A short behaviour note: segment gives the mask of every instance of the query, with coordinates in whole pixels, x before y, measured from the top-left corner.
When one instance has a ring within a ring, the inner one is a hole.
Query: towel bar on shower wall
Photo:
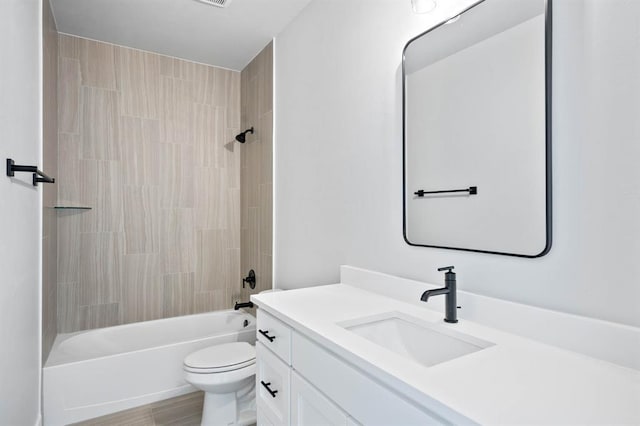
[[[37,186],[39,182],[48,183],[55,183],[55,179],[50,177],[43,172],[38,170],[36,166],[16,165],[12,159],[8,158],[6,162],[7,167],[6,172],[7,177],[14,177],[15,172],[28,172],[33,174],[32,182],[33,186]]]

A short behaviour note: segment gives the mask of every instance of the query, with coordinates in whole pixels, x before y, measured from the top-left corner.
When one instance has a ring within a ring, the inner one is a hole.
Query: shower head
[[[241,143],[245,143],[246,139],[246,134],[249,133],[253,134],[254,132],[254,128],[252,127],[249,129],[245,130],[245,131],[240,133],[235,137],[236,141],[240,142]]]

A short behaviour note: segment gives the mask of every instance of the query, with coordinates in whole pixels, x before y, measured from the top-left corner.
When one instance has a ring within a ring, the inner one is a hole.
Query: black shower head
[[[246,134],[249,133],[253,134],[254,133],[254,129],[252,126],[251,128],[244,131],[237,135],[236,135],[235,139],[239,142],[241,143],[245,143],[246,139]]]

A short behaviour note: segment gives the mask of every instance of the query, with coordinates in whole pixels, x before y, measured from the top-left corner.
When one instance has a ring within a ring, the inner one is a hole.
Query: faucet
[[[428,290],[423,293],[420,300],[424,302],[427,302],[430,296],[445,294],[445,317],[444,321],[450,323],[457,323],[457,308],[456,285],[456,273],[452,272],[455,266],[449,266],[438,268],[438,271],[447,271],[445,274],[445,287],[437,289]]]
[[[254,306],[254,304],[250,301],[248,302],[241,303],[239,302],[235,302],[234,310],[238,310],[241,308],[253,308]]]

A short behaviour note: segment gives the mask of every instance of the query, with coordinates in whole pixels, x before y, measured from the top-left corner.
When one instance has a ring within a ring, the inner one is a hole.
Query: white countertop
[[[400,393],[426,407],[437,407],[441,404],[473,421],[484,424],[640,424],[640,371],[624,367],[504,332],[462,319],[456,324],[444,324],[442,313],[401,301],[345,284],[323,286],[250,296],[258,306],[345,360]],[[494,343],[491,347],[430,367],[426,367],[380,346],[341,327],[335,323],[395,311],[427,321],[432,321],[465,334]]]

